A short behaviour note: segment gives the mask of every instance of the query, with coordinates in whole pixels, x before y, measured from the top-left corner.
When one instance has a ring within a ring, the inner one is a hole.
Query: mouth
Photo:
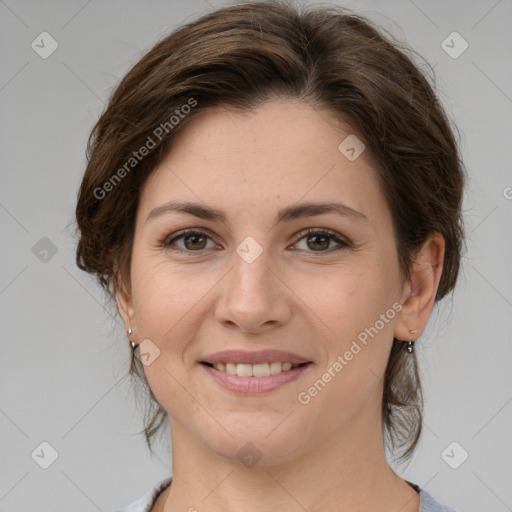
[[[224,362],[212,363],[204,361],[200,363],[220,372],[226,373],[233,376],[248,377],[264,377],[290,371],[311,364],[311,362],[298,363],[282,362],[277,361],[273,362],[264,362],[255,364],[235,363]]]
[[[227,363],[219,362],[214,363],[203,361],[197,366],[204,368],[207,378],[211,378],[214,384],[229,392],[249,396],[255,396],[271,392],[277,390],[298,379],[305,374],[309,373],[309,369],[314,366],[312,362],[295,363],[285,362],[265,362],[253,364],[241,363]]]

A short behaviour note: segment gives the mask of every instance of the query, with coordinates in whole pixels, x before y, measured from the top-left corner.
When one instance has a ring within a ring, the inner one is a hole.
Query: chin
[[[297,428],[293,432],[274,421],[261,421],[257,426],[248,419],[235,425],[231,424],[226,425],[226,429],[232,436],[225,432],[220,436],[217,429],[206,432],[203,441],[207,448],[228,461],[237,462],[247,467],[251,467],[256,464],[260,467],[273,465],[284,462],[298,449],[297,440],[301,439]]]

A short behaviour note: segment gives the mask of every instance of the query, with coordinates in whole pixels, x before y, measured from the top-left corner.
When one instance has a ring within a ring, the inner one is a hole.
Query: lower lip
[[[200,364],[216,381],[222,386],[232,392],[246,394],[257,394],[272,391],[279,388],[284,385],[297,379],[310,369],[311,363],[301,366],[290,370],[267,376],[259,377],[244,377],[217,370],[204,364]]]

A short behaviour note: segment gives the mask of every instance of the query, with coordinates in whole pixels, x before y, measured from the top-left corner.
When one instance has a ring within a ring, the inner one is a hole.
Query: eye
[[[298,242],[293,246],[296,247],[299,242],[304,239],[306,240],[306,244],[311,250],[308,252],[328,252],[330,253],[339,251],[349,247],[349,243],[343,239],[336,233],[333,231],[325,229],[309,229],[304,233],[302,233],[298,236],[302,235]],[[338,244],[338,247],[328,251],[326,250],[330,248],[332,240]],[[306,249],[300,247],[299,250],[308,250],[307,246]]]
[[[292,249],[304,250],[309,252],[326,253],[336,252],[349,247],[351,245],[335,232],[327,229],[315,229],[311,228],[306,231],[299,234],[300,238],[292,247]],[[184,252],[199,252],[216,247],[209,235],[205,232],[197,229],[187,229],[170,238],[163,241],[162,245],[167,248]],[[307,247],[298,247],[298,244],[305,238]],[[333,241],[339,246],[332,249],[331,244]],[[212,244],[208,248],[208,241]]]
[[[177,249],[186,252],[199,252],[207,248],[207,240],[211,238],[203,231],[193,229],[189,229],[182,232],[173,238],[165,240],[163,244],[166,248],[176,249],[172,247],[178,241],[183,241],[183,246],[178,246]]]

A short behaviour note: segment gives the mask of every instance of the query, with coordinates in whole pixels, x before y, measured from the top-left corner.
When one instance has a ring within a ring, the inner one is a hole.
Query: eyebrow
[[[341,203],[334,202],[320,203],[309,202],[291,206],[285,208],[280,210],[277,215],[277,222],[286,221],[329,213],[336,213],[356,220],[368,222],[368,218],[361,212]],[[146,222],[169,212],[179,212],[193,215],[202,219],[221,222],[229,226],[230,224],[224,212],[198,203],[188,202],[177,202],[171,201],[155,208],[151,210],[146,219]]]

